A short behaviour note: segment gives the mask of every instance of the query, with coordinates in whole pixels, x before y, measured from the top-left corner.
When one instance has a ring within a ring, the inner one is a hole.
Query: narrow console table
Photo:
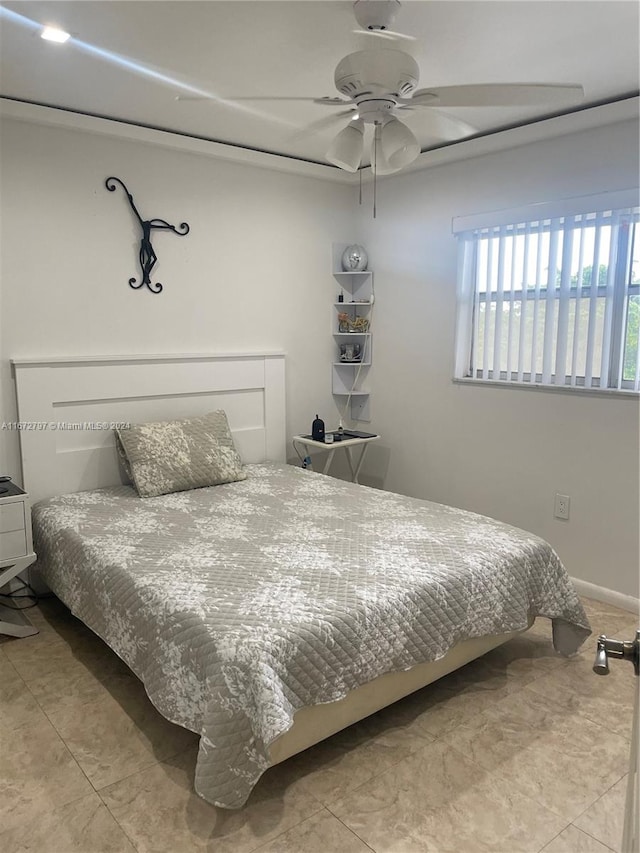
[[[3,490],[0,494],[0,592],[13,579],[36,560],[36,556],[33,552],[29,495],[11,482],[0,483]],[[38,633],[38,629],[33,627],[21,609],[16,609],[0,603],[0,634],[18,637],[27,637]]]
[[[302,462],[303,456],[300,450],[300,446],[306,451],[311,450],[325,452],[327,456],[322,473],[328,474],[332,462],[337,451],[345,451],[353,483],[357,483],[367,449],[369,444],[379,439],[379,434],[366,437],[355,437],[345,436],[340,441],[335,440],[336,433],[332,433],[335,441],[331,443],[316,441],[309,436],[297,435],[293,437],[292,444]],[[360,447],[359,457],[354,465],[352,450],[356,447]]]

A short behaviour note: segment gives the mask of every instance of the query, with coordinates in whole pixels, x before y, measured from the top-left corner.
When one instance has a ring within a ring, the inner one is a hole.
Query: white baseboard
[[[631,596],[576,578],[571,578],[578,594],[595,600],[610,604],[616,607],[630,611],[631,615],[640,613],[640,600]]]

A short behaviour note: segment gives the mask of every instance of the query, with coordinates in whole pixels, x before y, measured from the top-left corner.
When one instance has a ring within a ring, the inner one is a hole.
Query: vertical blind
[[[638,340],[640,313],[640,232],[637,206],[537,218],[458,231],[460,242],[456,376],[495,381],[640,391],[640,351]]]

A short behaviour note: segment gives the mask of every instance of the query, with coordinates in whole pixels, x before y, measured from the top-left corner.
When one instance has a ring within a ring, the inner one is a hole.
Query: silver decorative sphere
[[[345,250],[342,256],[342,269],[345,271],[363,271],[367,269],[368,259],[366,250],[361,245],[350,245]]]

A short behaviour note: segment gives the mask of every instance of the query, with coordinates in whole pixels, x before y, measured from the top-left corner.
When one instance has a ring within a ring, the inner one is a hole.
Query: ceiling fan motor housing
[[[335,70],[335,85],[339,92],[359,105],[362,100],[376,98],[389,99],[409,97],[418,85],[419,71],[417,63],[410,55],[398,50],[379,49],[359,51],[348,55],[341,60]]]

